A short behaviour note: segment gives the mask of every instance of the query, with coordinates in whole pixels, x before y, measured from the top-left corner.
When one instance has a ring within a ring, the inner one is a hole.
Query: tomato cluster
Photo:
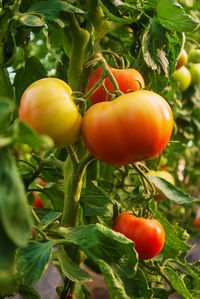
[[[200,83],[200,49],[191,49],[187,55],[187,53],[183,48],[178,58],[176,66],[176,69],[172,75],[173,78],[178,82],[179,88],[181,91],[185,91],[191,84],[195,85]]]

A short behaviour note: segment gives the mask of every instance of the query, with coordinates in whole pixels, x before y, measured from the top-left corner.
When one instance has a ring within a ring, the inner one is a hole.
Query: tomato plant
[[[135,244],[135,248],[138,253],[140,259],[150,259],[154,257],[159,254],[163,247],[165,242],[165,232],[163,227],[157,220],[153,219],[148,219],[137,217],[132,213],[123,213],[118,215],[114,221],[112,229],[123,234],[128,238],[132,240]]]
[[[189,69],[184,66],[182,66],[182,67],[176,70],[172,75],[172,76],[178,83],[178,85],[181,91],[185,91],[189,86],[191,82],[191,75]]]
[[[131,91],[136,91],[145,87],[144,79],[143,78],[141,74],[136,70],[131,68],[127,69],[118,69],[111,67],[109,67],[111,72],[115,78],[119,86],[119,88],[123,93],[127,93]],[[90,97],[90,101],[91,100],[93,104],[100,102],[106,101],[106,100],[110,101],[110,97],[103,88],[102,86],[99,86]],[[88,90],[95,86],[95,85],[101,77],[102,75],[102,67],[98,67],[92,74],[89,79],[88,84]],[[106,76],[104,83],[105,87],[109,93],[112,93],[114,90],[113,86],[109,78],[107,77]]]
[[[45,78],[32,83],[24,92],[20,101],[19,116],[21,120],[22,120],[32,127],[37,133],[47,135],[51,137],[57,146],[62,146],[67,145],[76,141],[80,134],[81,118],[77,108],[72,99],[72,90],[65,82],[55,78]]]
[[[44,206],[39,196],[36,191],[34,192],[35,198],[35,202],[34,200],[33,206],[36,208],[44,208]]]
[[[166,101],[157,94],[150,91],[143,90],[123,95],[110,102],[105,102],[99,103],[91,107],[84,116],[82,124],[82,134],[87,147],[94,156],[104,162],[115,165],[121,165],[150,158],[155,156],[161,152],[166,146],[171,136],[173,125],[173,117],[170,107]]]
[[[4,299],[18,296],[38,299],[54,296],[46,294],[47,288],[45,284],[48,279],[48,291],[61,299],[89,298],[91,291],[96,299],[96,281],[91,282],[95,271],[105,279],[105,289],[110,299],[159,298],[170,298],[175,291],[185,299],[198,298],[200,281],[199,262],[191,263],[190,243],[194,244],[198,239],[199,231],[193,223],[198,214],[197,199],[199,195],[200,159],[200,112],[198,74],[195,75],[196,84],[190,84],[191,75],[189,69],[190,63],[198,64],[200,38],[199,34],[200,2],[187,0],[118,1],[89,0],[85,1],[59,0],[1,0],[0,5],[0,214],[0,297]],[[165,167],[175,179],[176,186],[155,175],[148,175],[149,169],[157,171]],[[155,202],[155,189],[168,199]],[[56,267],[60,282],[51,278],[51,268],[53,273]],[[187,58],[182,48],[189,54],[189,63],[185,63]],[[34,287],[39,281],[41,288]]]

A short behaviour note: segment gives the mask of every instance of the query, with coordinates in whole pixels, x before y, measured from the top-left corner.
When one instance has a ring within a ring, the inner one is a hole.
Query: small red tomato
[[[158,255],[161,251],[164,245],[165,241],[165,232],[163,227],[160,222],[154,219],[148,219],[136,217],[133,213],[129,212],[127,213],[123,213],[117,216],[113,224],[113,230],[121,233],[131,240],[135,243],[135,249],[139,255],[139,259],[142,260],[150,259]]]
[[[195,226],[200,229],[200,218],[196,218],[194,221]]]
[[[142,76],[137,70],[133,69],[118,69],[111,67],[109,67],[119,86],[119,88],[123,93],[127,93],[131,91],[136,91],[140,89],[145,87],[145,85],[144,80]],[[93,104],[100,102],[106,101],[106,100],[110,101],[110,98],[102,87],[100,87],[91,95],[90,100],[91,100]],[[102,68],[100,67],[94,71],[89,79],[88,84],[88,90],[90,90],[97,82],[100,78],[102,74]],[[113,86],[109,78],[105,78],[105,86],[107,90],[111,93],[113,92]]]
[[[36,198],[33,204],[34,207],[37,208],[44,208],[44,206],[41,200],[36,191],[34,191],[34,194]]]

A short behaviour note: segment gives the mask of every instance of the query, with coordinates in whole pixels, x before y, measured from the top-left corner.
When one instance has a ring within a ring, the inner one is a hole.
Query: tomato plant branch
[[[75,167],[76,166],[77,166],[79,162],[78,156],[77,155],[75,151],[76,150],[74,150],[72,145],[69,145],[67,148],[68,153],[70,156],[71,160]]]
[[[69,18],[70,22],[69,23],[69,27],[71,32],[72,44],[71,54],[69,68],[68,73],[69,85],[71,86],[72,90],[79,90],[80,88],[80,84],[81,76],[86,57],[87,55],[90,36],[89,32],[85,29],[81,28],[75,15],[70,13]]]
[[[35,230],[42,236],[45,241],[48,241],[48,239],[45,233],[40,229],[36,226],[34,224],[33,229]]]

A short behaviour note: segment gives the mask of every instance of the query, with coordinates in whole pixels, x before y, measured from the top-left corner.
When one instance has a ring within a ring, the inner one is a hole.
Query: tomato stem
[[[69,85],[71,86],[72,90],[79,90],[80,88],[80,84],[81,76],[83,69],[83,68],[88,51],[88,47],[90,38],[90,35],[88,31],[80,27],[79,23],[74,14],[70,14],[69,17],[70,21],[69,26],[71,32],[72,44],[71,54],[69,68],[68,73],[68,77]]]

